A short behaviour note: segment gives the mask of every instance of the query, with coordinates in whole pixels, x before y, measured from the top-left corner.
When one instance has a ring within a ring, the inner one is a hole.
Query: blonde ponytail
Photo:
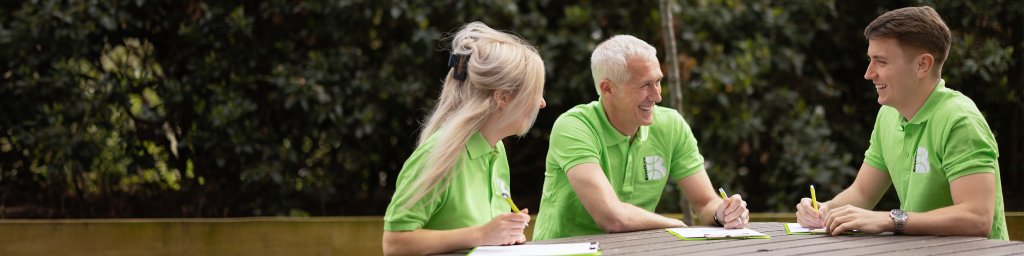
[[[462,81],[453,78],[454,68],[450,70],[444,82],[442,91],[436,106],[430,115],[419,138],[418,147],[423,145],[436,132],[443,131],[438,141],[433,148],[425,165],[413,168],[424,168],[424,172],[412,185],[413,196],[404,204],[403,208],[411,207],[433,191],[444,191],[463,166],[456,167],[456,163],[465,150],[465,146],[471,136],[478,131],[491,113],[499,109],[494,99],[495,90],[505,90],[513,97],[506,107],[510,111],[498,121],[496,127],[501,127],[507,125],[523,113],[530,113],[530,121],[535,119],[544,84],[544,65],[535,47],[517,36],[495,30],[480,22],[465,24],[452,38],[452,54],[469,55],[466,79]],[[520,136],[530,129],[532,123],[519,132]],[[434,193],[426,202],[434,200],[440,193]]]

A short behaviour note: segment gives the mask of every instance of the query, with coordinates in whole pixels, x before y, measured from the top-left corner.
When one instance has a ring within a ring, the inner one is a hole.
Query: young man
[[[662,100],[660,82],[663,77],[654,47],[632,36],[620,35],[609,39],[599,45],[592,55],[592,71],[600,100],[589,104],[576,106],[559,117],[553,126],[547,158],[544,191],[533,239],[538,240],[607,233],[685,226],[680,220],[664,217],[653,212],[660,198],[670,173],[697,211],[702,223],[730,228],[744,228],[748,220],[749,211],[739,195],[726,199],[719,197],[703,168],[703,157],[698,153],[697,143],[687,124],[675,110],[654,105]]]
[[[983,116],[971,100],[958,92],[947,88],[941,76],[941,68],[950,48],[952,34],[939,16],[931,7],[909,7],[888,12],[874,20],[864,31],[869,44],[867,53],[870,60],[864,79],[872,80],[878,94],[878,102],[883,105],[878,114],[864,162],[853,185],[830,201],[820,204],[818,212],[814,210],[810,199],[804,197],[797,206],[797,221],[804,227],[817,228],[824,227],[834,235],[854,229],[873,234],[891,230],[896,234],[973,236],[1007,240],[1008,236],[1005,222],[999,173],[997,144]],[[892,183],[900,197],[901,207],[890,211],[870,211],[883,195]]]

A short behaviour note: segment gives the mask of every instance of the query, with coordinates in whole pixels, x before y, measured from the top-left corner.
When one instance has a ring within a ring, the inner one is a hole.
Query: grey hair
[[[596,90],[600,96],[600,82],[605,79],[611,80],[614,84],[619,85],[627,81],[631,78],[626,68],[627,62],[626,60],[630,58],[640,58],[644,60],[657,60],[655,47],[631,35],[617,35],[606,40],[597,46],[591,56],[591,68]]]

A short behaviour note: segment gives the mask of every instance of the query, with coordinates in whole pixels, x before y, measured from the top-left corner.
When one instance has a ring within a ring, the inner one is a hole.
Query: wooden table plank
[[[801,235],[787,236],[783,230],[780,234],[769,234],[773,237],[769,239],[732,239],[716,240],[694,241],[680,241],[669,246],[664,246],[645,248],[632,248],[620,251],[626,255],[634,254],[637,255],[650,255],[700,253],[721,254],[732,252],[724,252],[719,250],[742,250],[751,253],[763,249],[762,247],[773,244],[782,244],[789,243],[804,244],[827,243],[828,241],[813,242],[818,239],[824,236]],[[704,241],[714,241],[714,243],[709,243]],[[863,239],[863,237],[855,238],[856,239]],[[842,239],[850,239],[848,238],[839,238]]]
[[[990,255],[994,256],[999,255],[1024,255],[1024,243],[1016,243],[1014,244],[1007,244],[1004,246],[966,251],[952,252],[948,254],[941,254],[939,255],[960,256],[969,256]]]
[[[1024,253],[1024,243],[969,237],[911,236],[874,235],[846,235],[834,237],[826,235],[787,235],[783,223],[765,222],[749,223],[748,228],[773,236],[769,239],[733,239],[684,241],[662,229],[610,234],[603,234],[528,242],[527,244],[555,244],[593,242],[601,242],[602,255],[683,255],[687,254],[716,255],[754,254],[761,255],[801,255],[806,254],[835,256],[836,255],[858,255],[883,253],[904,255],[937,254],[966,255],[1003,255]],[[443,255],[465,255],[470,250],[463,250]]]
[[[923,247],[972,241],[973,239],[961,237],[945,237],[923,236],[877,236],[873,240],[862,240],[826,248],[817,247],[801,248],[796,248],[788,250],[783,250],[767,255],[790,255],[797,254],[820,255],[860,255],[875,254],[909,249]]]
[[[1000,247],[1010,245],[1007,241],[997,240],[987,240],[983,238],[977,238],[980,240],[976,240],[967,242],[934,246],[915,248],[910,248],[907,250],[895,251],[879,254],[880,255],[930,255],[955,252],[968,252],[974,255],[988,255],[975,253],[972,251],[987,249],[994,247]]]

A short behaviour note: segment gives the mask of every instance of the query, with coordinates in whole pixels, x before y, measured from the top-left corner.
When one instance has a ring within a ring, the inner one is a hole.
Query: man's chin
[[[653,118],[650,119],[642,120],[639,122],[641,126],[650,126],[653,122]]]

